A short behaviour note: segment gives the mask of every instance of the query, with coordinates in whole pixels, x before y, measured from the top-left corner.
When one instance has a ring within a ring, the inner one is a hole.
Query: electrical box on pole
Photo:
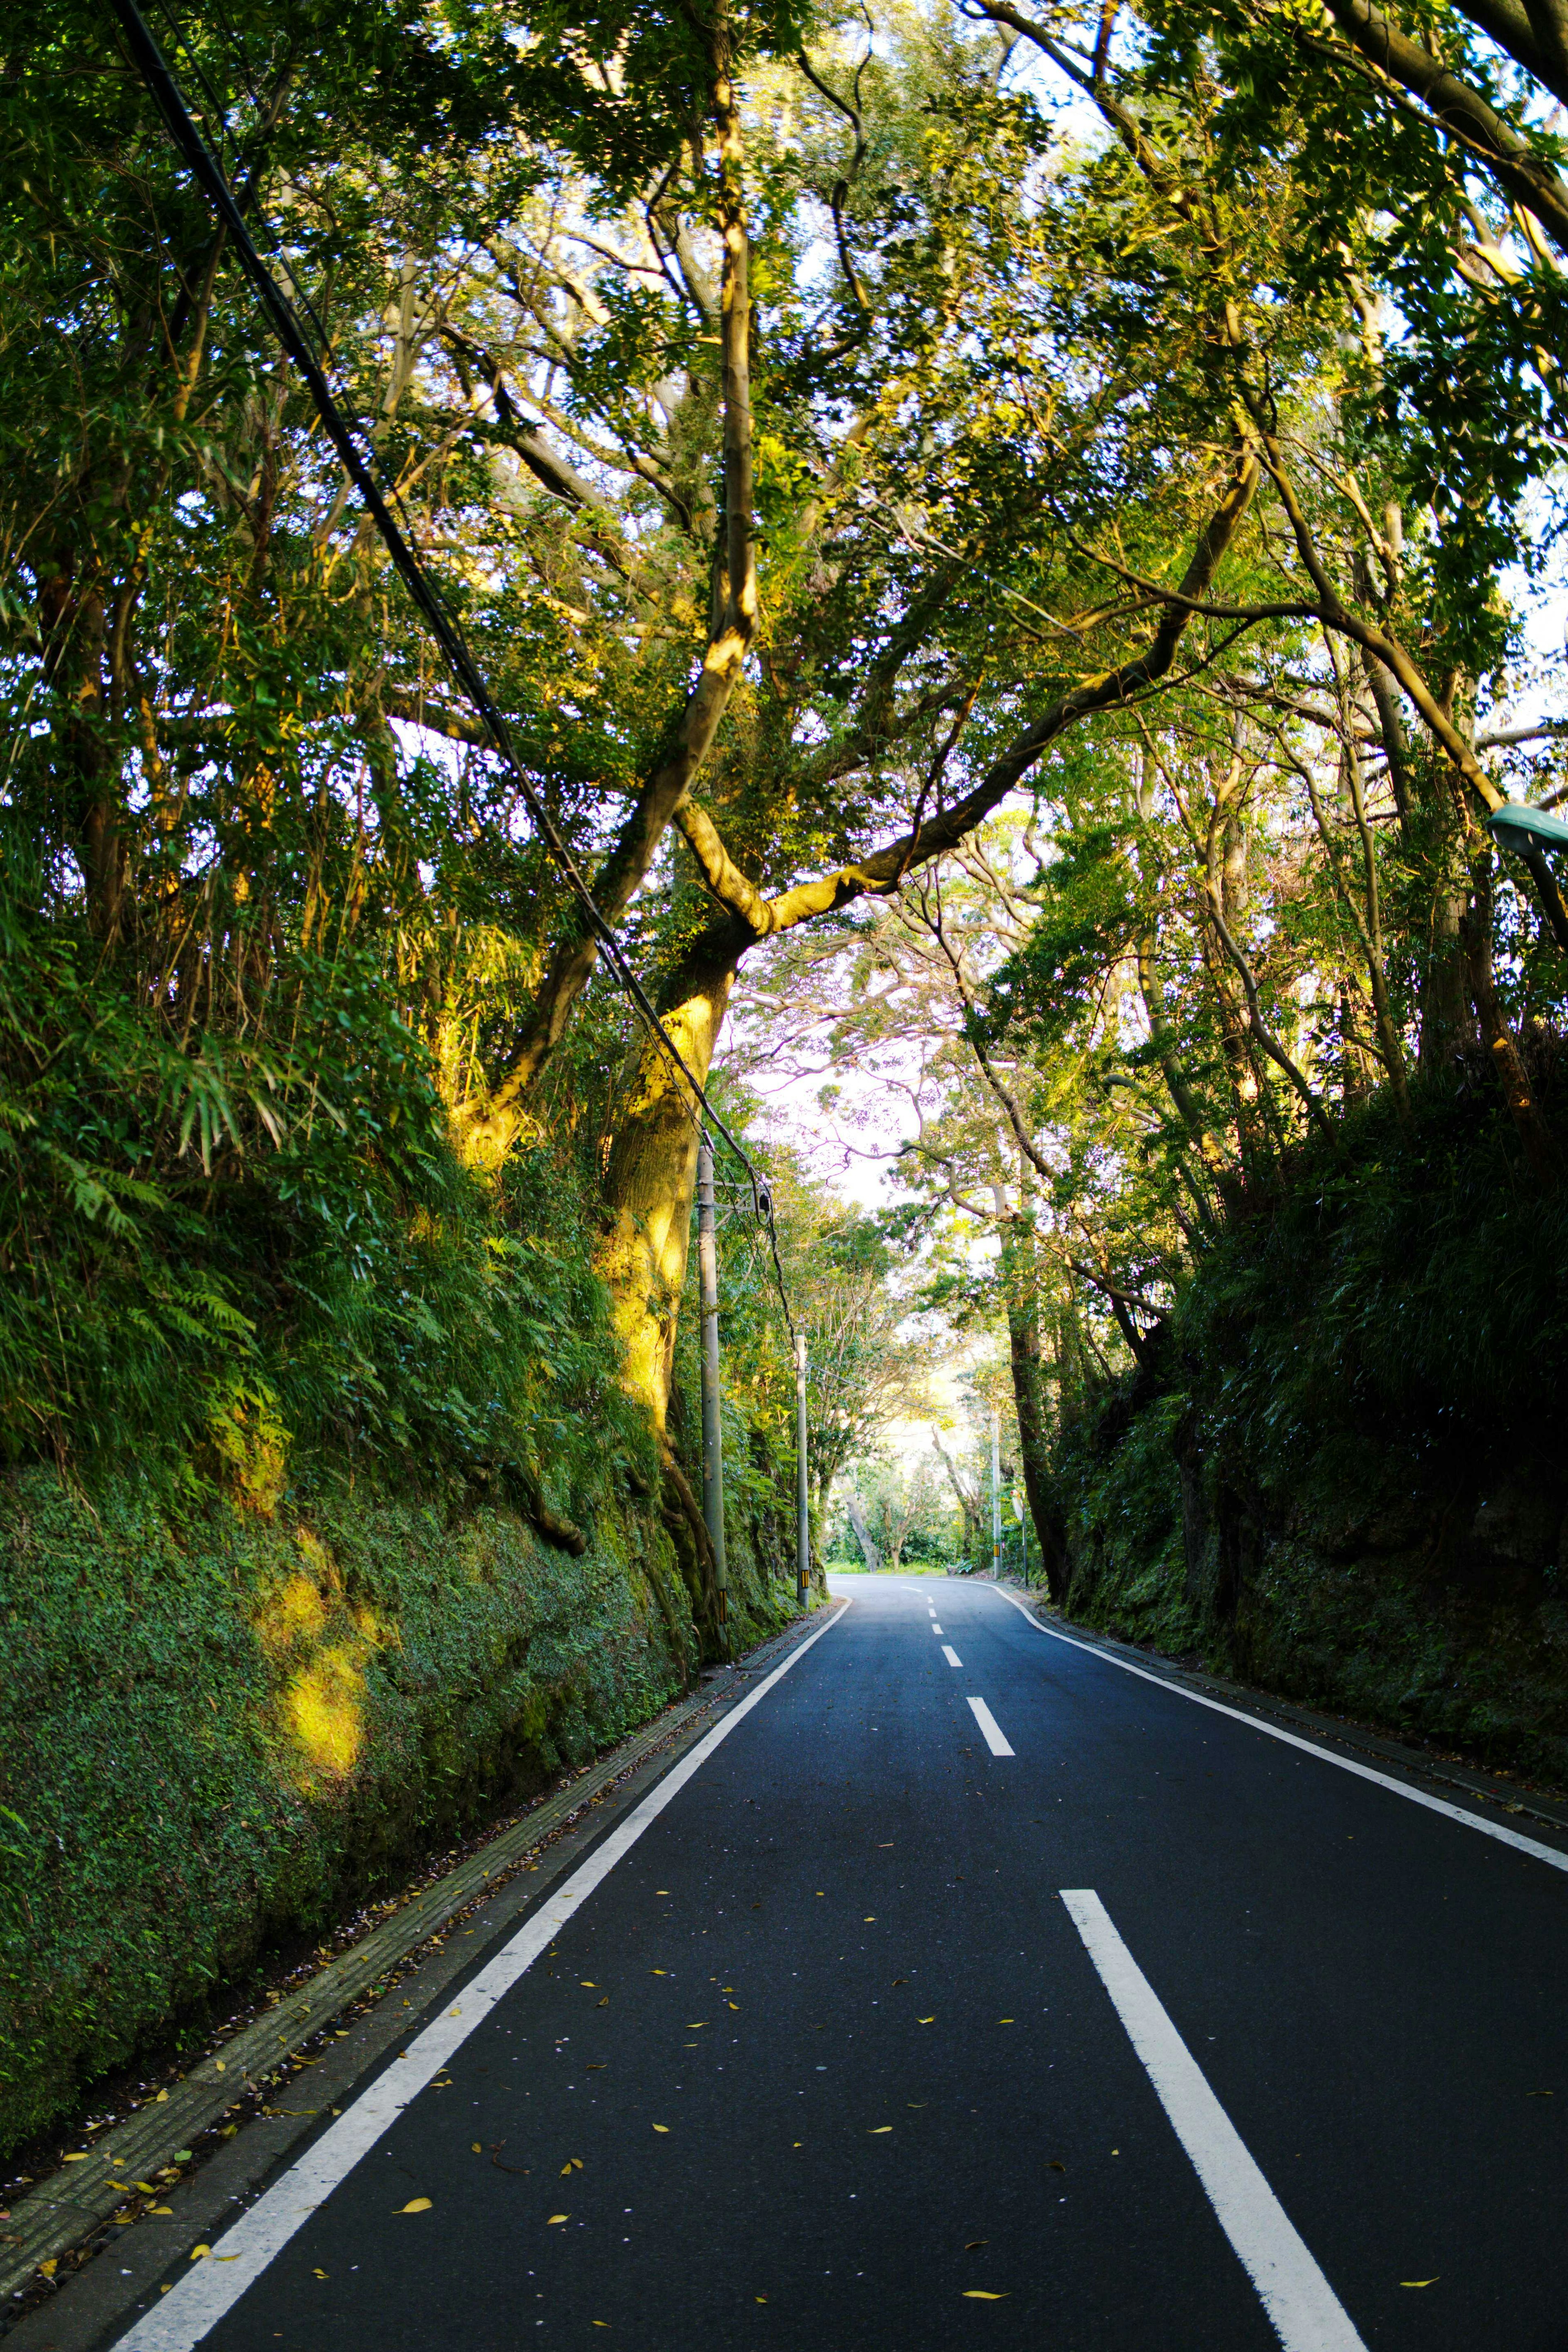
[[[804,1331],[795,1336],[797,1470],[797,1600],[803,1607],[806,1600],[811,1578],[807,1441],[807,1344]]]
[[[992,1415],[991,1438],[992,1562],[993,1579],[999,1579],[1001,1569],[1001,1517],[999,1434],[999,1415],[994,1407]]]
[[[713,1553],[717,1619],[728,1647],[728,1581],[724,1524],[721,1425],[720,1405],[716,1229],[713,1150],[706,1131],[700,1141],[698,1172],[699,1271],[700,1278],[703,1514]]]

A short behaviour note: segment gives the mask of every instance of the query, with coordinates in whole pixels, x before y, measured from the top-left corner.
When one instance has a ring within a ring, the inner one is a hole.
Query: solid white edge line
[[[963,1662],[951,1645],[943,1643],[943,1655],[952,1668],[961,1668]]]
[[[994,1585],[989,1590],[1014,1606],[1036,1631],[1192,1703],[1209,1709],[1471,1829],[1563,1872],[1568,1872],[1568,1854],[1528,1836],[1408,1784],[1276,1725],[1159,1675],[1041,1622],[1020,1599]]]
[[[1285,2352],[1365,2352],[1365,2346],[1094,1891],[1061,1890],[1060,1895],[1150,2080],[1239,2261],[1255,2286]]]
[[[846,1612],[852,1594],[674,1766],[630,1814],[530,1917],[495,1958],[463,1989],[455,2006],[427,2026],[300,2158],[242,2215],[167,2294],[116,2342],[116,2352],[190,2352],[234,2305],[319,2205],[324,2201],[484,2020],[727,1736]]]
[[[983,1698],[972,1696],[967,1700],[992,1756],[1013,1757],[1016,1752],[1009,1744]]]

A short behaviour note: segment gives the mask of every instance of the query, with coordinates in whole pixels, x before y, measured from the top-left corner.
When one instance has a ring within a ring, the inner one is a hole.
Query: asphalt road
[[[298,2175],[277,2185],[203,2263],[206,2308],[189,2275],[125,2338],[135,2352],[446,2352],[617,2345],[631,2352],[1463,2352],[1568,2348],[1568,1875],[1037,1630],[992,1588],[913,1578],[846,1580],[854,1602],[701,1760],[646,1827],[600,1850],[599,1883],[477,2025],[460,2024],[446,2063],[300,2219]],[[210,2308],[226,2254],[238,2300]]]

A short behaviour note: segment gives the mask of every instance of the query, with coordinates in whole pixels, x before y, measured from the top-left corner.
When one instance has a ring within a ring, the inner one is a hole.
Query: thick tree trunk
[[[882,1565],[882,1557],[868,1528],[858,1499],[851,1495],[847,1504],[847,1514],[851,1528],[860,1547],[868,1570],[873,1573],[879,1572]]]
[[[1048,1483],[1048,1427],[1045,1402],[1038,1302],[1032,1231],[1021,1223],[1003,1238],[1003,1283],[1008,1329],[1012,1380],[1026,1493],[1041,1554],[1050,1599],[1059,1605],[1064,1601],[1068,1579],[1068,1563],[1060,1528],[1051,1507]]]
[[[626,1349],[626,1385],[648,1409],[662,1441],[666,1438],[678,1310],[687,1269],[700,1115],[689,1088],[652,1035],[643,1038],[630,1066],[623,1109],[606,1171],[604,1195],[610,1224],[599,1254],[599,1270],[612,1291],[614,1321]],[[742,941],[729,926],[697,941],[667,981],[658,1006],[666,1030],[698,1082],[705,1085],[734,980]]]

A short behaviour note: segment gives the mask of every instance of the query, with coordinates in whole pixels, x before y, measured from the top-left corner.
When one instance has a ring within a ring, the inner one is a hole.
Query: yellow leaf
[[[668,1972],[661,1969],[655,1968],[651,1971],[654,1975],[662,1977],[668,1974]]]
[[[149,2209],[151,2215],[172,2217],[172,2209],[166,2205],[155,2205]]]
[[[893,2126],[880,2126],[871,2128],[867,2136],[879,2136],[892,2131]]]
[[[700,2030],[706,2024],[707,2021],[689,2021],[686,2029],[689,2031]]]
[[[471,2144],[473,2153],[482,2153],[481,2144],[478,2143]]]
[[[598,1989],[594,1980],[580,1980],[582,1989]],[[598,2325],[605,2324],[596,2322],[593,2324]]]
[[[565,2213],[557,2213],[548,2217],[547,2225],[553,2225],[564,2223],[570,2219],[569,2215]]]
[[[68,2153],[64,2156],[63,2162],[68,2164],[87,2160],[89,2152]]]
[[[609,1996],[606,1994],[602,1997],[596,2006],[609,2006]],[[605,2322],[605,2325],[609,2325]]]
[[[157,2094],[153,2104],[166,2103],[169,2095],[166,2089],[162,2089]]]
[[[215,2070],[221,2074],[226,2071],[226,2062],[220,2061],[215,2061]]]
[[[1016,2021],[1011,2018],[1005,2018],[996,2021],[1001,2025],[1009,2025]]]
[[[924,2024],[935,2021],[934,2016],[921,2019],[917,2021],[921,2024]]]
[[[432,2200],[427,2197],[420,2197],[410,2200],[402,2209],[397,2209],[400,2213],[411,2213],[421,2212],[432,2210]]]
[[[195,2262],[210,2254],[211,2249],[207,2243],[200,2243],[191,2250],[190,2259]]]
[[[572,2168],[578,2169],[584,2168],[584,2160],[576,2158],[570,2159],[570,2164]]]
[[[656,2133],[662,2134],[668,2134],[669,2127],[663,2125],[655,2123],[652,2127]]]
[[[727,2005],[731,2011],[738,2011],[741,2006],[740,2004],[731,2000]]]
[[[155,2185],[142,2180],[137,2180],[134,2184],[137,2189],[150,2196],[156,2196],[158,2192]]]
[[[319,2279],[325,2280],[329,2277],[329,2273],[320,2267],[315,2267],[313,2274]]]
[[[876,1915],[866,1915],[862,1924],[875,1924]]]
[[[966,2299],[995,2300],[1007,2299],[1007,2294],[983,2290],[966,2290],[962,2292]]]
[[[41,2273],[47,2277],[52,2277],[58,2266],[58,2257],[53,2257],[46,2260],[38,2265]]]
[[[1423,2288],[1438,2282],[1441,2273],[1432,2278],[1412,2281],[1403,2281],[1399,2283],[1403,2288]]]
[[[564,2177],[571,2174],[573,2168],[571,2160],[569,2160],[561,2168],[562,2175]]]

